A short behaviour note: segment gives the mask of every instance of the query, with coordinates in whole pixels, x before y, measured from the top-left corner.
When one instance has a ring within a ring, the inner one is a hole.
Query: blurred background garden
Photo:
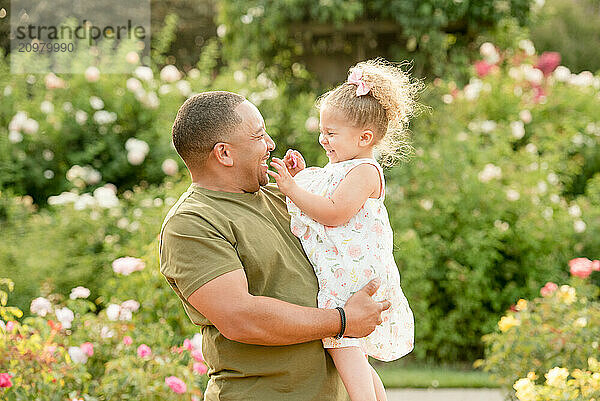
[[[273,155],[281,157],[289,147],[302,151],[310,166],[328,162],[318,143],[318,111],[313,105],[320,94],[346,78],[348,68],[358,61],[379,56],[395,62],[410,61],[406,68],[427,84],[420,100],[428,109],[410,124],[415,152],[411,160],[387,171],[387,206],[394,231],[395,255],[405,293],[416,317],[415,351],[397,363],[373,363],[388,387],[504,387],[515,400],[545,400],[567,395],[579,401],[600,397],[600,297],[600,23],[599,0],[348,0],[235,1],[231,0],[173,0],[152,2],[152,51],[146,60],[132,50],[112,62],[132,65],[133,74],[110,74],[110,66],[88,54],[75,55],[85,66],[85,74],[10,74],[9,0],[0,1],[0,335],[0,395],[7,400],[112,399],[123,395],[136,400],[201,399],[206,377],[197,332],[158,269],[158,235],[164,215],[191,183],[188,172],[171,144],[171,127],[179,106],[192,94],[209,90],[228,90],[242,94],[258,107],[277,146]]]

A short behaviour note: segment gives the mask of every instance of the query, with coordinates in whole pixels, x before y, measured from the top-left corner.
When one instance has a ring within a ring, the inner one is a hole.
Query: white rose
[[[103,326],[100,333],[101,337],[102,338],[107,339],[105,338],[110,338],[114,337],[115,333],[114,331],[110,329],[106,326]]]
[[[131,77],[126,81],[126,85],[127,89],[134,93],[143,89],[142,84],[139,80],[133,77]]]
[[[119,206],[119,201],[114,191],[108,187],[108,183],[107,185],[94,189],[93,195],[97,202],[100,207],[105,208],[113,208]]]
[[[100,110],[103,109],[104,105],[104,103],[102,99],[96,96],[91,96],[89,100],[91,107],[96,110]]]
[[[138,53],[134,52],[135,51],[131,51],[129,52],[128,52],[125,58],[127,63],[132,64],[136,64],[138,63],[140,59]]]
[[[57,309],[55,310],[55,314],[57,318],[60,322],[63,327],[63,328],[67,329],[71,328],[71,324],[74,319],[74,315],[73,311],[66,307],[62,307],[64,308]]]
[[[127,159],[130,164],[135,166],[138,165],[142,164],[145,159],[146,154],[143,152],[139,150],[136,149],[131,151],[127,153]]]
[[[76,287],[71,290],[70,299],[85,298],[89,297],[91,291],[87,288],[82,286],[77,286],[79,287]]]
[[[570,69],[564,66],[558,66],[553,73],[555,79],[560,82],[567,82],[571,76],[571,73]]]
[[[87,120],[88,116],[86,112],[81,110],[78,110],[75,114],[75,118],[76,122],[80,125],[83,125]]]
[[[68,353],[74,363],[79,363],[84,364],[86,363],[88,359],[88,355],[78,347],[76,347],[72,346],[68,348]]]
[[[167,65],[161,70],[160,75],[161,80],[165,81],[170,83],[178,81],[181,77],[181,74],[177,68],[173,65]]]
[[[34,134],[38,131],[39,127],[39,125],[37,121],[33,119],[29,118],[23,123],[22,128],[23,132],[27,133],[28,134]]]
[[[23,135],[18,131],[14,131],[10,130],[8,136],[8,140],[12,143],[18,143],[22,142],[23,138]]]
[[[145,266],[145,262],[140,259],[132,257],[124,257],[116,259],[112,264],[114,272],[119,274],[128,275],[136,271],[144,270]]]
[[[98,68],[94,66],[91,66],[86,69],[84,74],[87,81],[90,82],[95,82],[99,80],[100,76],[100,72]]]
[[[151,81],[153,78],[153,73],[152,69],[146,66],[140,66],[135,69],[134,73],[137,77],[143,81]]]
[[[121,308],[119,314],[119,320],[124,321],[131,321],[132,317],[132,311],[128,309]]]
[[[178,171],[178,166],[176,161],[172,159],[167,159],[162,163],[161,167],[163,172],[167,175],[171,176],[175,175]]]
[[[521,121],[514,121],[510,123],[510,126],[513,137],[519,139],[523,138],[525,134],[524,123]]]
[[[506,191],[507,199],[510,201],[515,201],[519,199],[520,197],[520,196],[519,192],[513,189],[510,189]]]
[[[127,309],[128,310],[132,312],[135,312],[139,310],[140,304],[136,301],[132,299],[131,300],[123,301],[125,302],[121,303],[121,308]]]
[[[182,95],[187,97],[192,91],[191,85],[190,85],[188,81],[184,80],[180,80],[175,84],[177,88]]]
[[[116,304],[109,304],[107,308],[106,309],[107,318],[112,321],[114,321],[118,320],[120,312],[120,306]]]
[[[202,336],[200,333],[196,333],[191,340],[191,343],[194,349],[202,349]]]
[[[49,300],[43,297],[39,297],[31,301],[30,310],[31,312],[43,317],[47,314],[52,312],[52,306]]]
[[[524,110],[522,110],[519,114],[520,119],[526,124],[530,123],[532,120],[532,116],[530,111],[526,109]]]
[[[46,100],[42,102],[40,106],[40,110],[45,114],[51,114],[54,110],[54,105],[49,101]]]

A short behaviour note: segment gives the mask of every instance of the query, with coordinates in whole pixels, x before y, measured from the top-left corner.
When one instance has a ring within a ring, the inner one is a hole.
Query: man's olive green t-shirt
[[[164,220],[160,238],[160,270],[182,301],[185,309],[192,322],[200,326],[203,337],[202,348],[210,379],[205,394],[205,400],[237,401],[320,400],[348,401],[348,395],[330,357],[319,340],[286,346],[262,346],[239,343],[225,338],[212,323],[187,302],[187,298],[204,284],[225,273],[242,268],[247,276],[249,293],[253,295],[271,297],[302,306],[317,307],[318,282],[298,239],[289,230],[290,217],[287,212],[284,196],[273,186],[262,187],[257,193],[234,193],[211,191],[193,183],[171,209]],[[225,292],[221,298],[213,301],[225,304],[228,300]]]

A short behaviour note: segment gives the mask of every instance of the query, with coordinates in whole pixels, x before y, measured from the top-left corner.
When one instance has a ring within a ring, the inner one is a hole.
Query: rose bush
[[[540,291],[541,296],[530,301],[521,298],[498,323],[498,330],[483,337],[486,348],[486,359],[476,361],[475,366],[490,372],[503,384],[513,386],[517,392],[515,396],[523,401],[528,400],[554,399],[551,394],[556,393],[562,396],[569,394],[584,397],[571,399],[590,399],[591,395],[583,390],[589,387],[597,393],[600,388],[600,376],[598,362],[590,357],[597,357],[600,352],[600,290],[598,286],[590,282],[590,274],[600,275],[600,260],[592,261],[586,258],[575,258],[570,262],[572,275],[569,284],[559,285],[549,282]],[[583,276],[574,266],[584,266],[587,273]],[[560,386],[556,385],[556,375],[560,376]],[[585,366],[589,366],[589,371],[581,371]],[[539,381],[547,378],[546,385]],[[573,379],[566,380],[570,373]]]
[[[92,312],[96,309],[81,289],[77,290],[82,296],[67,300],[58,305],[44,298],[38,298],[32,302],[32,312],[37,316],[25,318],[22,322],[17,320],[20,310],[6,306],[6,292],[0,293],[0,313],[5,321],[0,319],[0,388],[0,394],[7,400],[34,399],[47,400],[81,398],[88,400],[115,399],[125,396],[134,399],[153,400],[176,399],[201,399],[206,383],[206,367],[203,362],[200,335],[180,342],[167,325],[158,322],[140,324],[135,316],[139,311],[139,304],[132,299],[117,305],[118,311],[113,313],[107,308],[98,314]],[[46,307],[40,309],[42,302]]]
[[[516,391],[515,395],[519,401],[531,401],[564,400],[585,401],[596,400],[600,395],[600,364],[596,358],[590,357],[588,360],[588,370],[575,369],[571,372],[564,368],[555,367],[550,370],[544,375],[546,379],[544,383],[540,384],[535,384],[537,377],[534,372],[529,372],[526,378],[519,379],[513,386]]]

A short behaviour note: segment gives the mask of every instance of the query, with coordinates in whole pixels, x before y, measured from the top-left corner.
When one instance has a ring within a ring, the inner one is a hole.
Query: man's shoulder
[[[198,222],[204,221],[210,216],[215,215],[217,211],[214,206],[209,204],[201,195],[191,190],[188,190],[182,194],[178,200],[170,209],[167,213],[163,221],[161,229],[161,236],[163,235],[166,228],[172,229],[187,223],[192,219]]]
[[[285,203],[285,195],[283,194],[275,183],[270,183],[260,188],[262,192],[267,196],[281,201]]]

